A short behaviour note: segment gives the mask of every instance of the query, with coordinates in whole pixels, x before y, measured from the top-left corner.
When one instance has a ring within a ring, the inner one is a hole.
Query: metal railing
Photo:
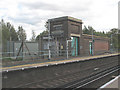
[[[30,53],[28,52],[20,52],[19,56],[17,56],[18,52],[0,52],[0,55],[2,55],[2,59],[1,57],[0,60],[1,60],[5,61],[3,60],[7,61],[5,60],[12,61],[16,61],[31,60],[36,60],[45,59],[49,59],[49,51],[31,51]],[[67,57],[67,53],[68,55],[68,56],[72,56],[71,51],[70,50],[66,51],[68,50],[54,50],[56,51],[51,50],[51,59],[58,59],[62,57],[62,58],[66,59]]]

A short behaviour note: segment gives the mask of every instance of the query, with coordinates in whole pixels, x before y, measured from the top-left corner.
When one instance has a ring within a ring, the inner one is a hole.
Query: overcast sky
[[[4,22],[9,22],[13,24],[16,30],[17,30],[17,26],[21,25],[26,31],[27,35],[27,39],[30,39],[31,37],[31,31],[34,30],[36,34],[37,35],[45,29],[44,24],[45,26],[45,21],[48,19],[64,16],[69,16],[77,18],[82,20],[84,24],[83,23],[83,27],[84,25],[88,26],[89,25],[93,27],[96,31],[108,31],[112,28],[117,28],[118,26],[118,1],[120,0],[0,0],[0,19],[4,19],[6,21]]]

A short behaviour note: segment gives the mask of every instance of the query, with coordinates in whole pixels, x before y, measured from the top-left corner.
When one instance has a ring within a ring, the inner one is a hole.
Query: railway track
[[[102,72],[100,72],[94,75],[92,75],[83,79],[79,80],[75,82],[69,83],[63,86],[60,87],[63,88],[73,88],[74,90],[78,88],[96,88],[97,89],[98,88],[105,83],[111,79],[112,75],[118,75],[119,74],[118,71],[120,70],[120,66],[115,66],[117,67],[113,67]],[[98,85],[95,85],[96,82]],[[102,83],[97,83],[100,82]]]
[[[18,70],[14,71],[4,72],[2,73],[3,83],[3,88],[74,88],[78,87],[78,89],[81,85],[85,85],[82,87],[92,87],[96,84],[93,85],[91,84],[95,82],[93,81],[91,81],[98,77],[98,78],[103,75],[107,74],[110,69],[111,71],[111,72],[118,68],[118,56],[112,56],[108,57],[104,57],[96,59],[87,60],[81,61],[72,62],[68,63],[51,65],[37,68],[33,68],[22,70]],[[90,80],[91,83],[87,84]],[[99,82],[102,79],[98,79]],[[99,86],[97,85],[96,85],[97,87]],[[97,80],[94,81],[96,82]],[[112,74],[114,74],[113,72]],[[12,80],[12,84],[11,82]],[[83,83],[80,83],[81,82]],[[69,87],[70,86],[72,87]]]
[[[98,66],[98,68],[96,68],[96,66],[86,68],[86,69],[78,71],[79,72],[75,72],[68,75],[69,74],[62,76],[64,75],[56,77],[55,77],[48,80],[48,79],[40,81],[28,83],[24,85],[20,85],[13,88],[77,88],[75,87],[79,88],[81,86],[87,85],[87,84],[90,80],[92,84],[92,80],[94,80],[94,79],[106,74],[107,73],[111,71],[114,71],[114,69],[119,69],[118,66],[117,66],[107,69],[104,70],[99,68],[106,68],[108,66],[112,65],[112,64],[117,62],[113,62],[109,63],[106,63]],[[88,74],[90,75],[87,75],[87,77],[84,75]]]

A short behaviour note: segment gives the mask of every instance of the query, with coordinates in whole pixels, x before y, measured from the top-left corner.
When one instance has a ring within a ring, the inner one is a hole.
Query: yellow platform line
[[[5,70],[6,69],[10,69],[21,68],[28,67],[32,66],[32,67],[41,65],[50,64],[60,63],[65,62],[73,61],[77,60],[81,60],[85,59],[88,60],[86,59],[98,58],[102,57],[115,55],[119,55],[120,53],[116,53],[118,54],[112,54],[104,55],[100,55],[87,57],[78,57],[71,59],[58,61],[54,61],[41,63],[33,64],[28,64],[15,66],[8,67],[4,67],[0,68],[0,69]]]

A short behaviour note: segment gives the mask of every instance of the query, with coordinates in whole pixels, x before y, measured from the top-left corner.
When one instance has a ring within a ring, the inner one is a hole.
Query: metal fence
[[[45,59],[49,59],[49,51],[34,51],[30,52],[21,52],[21,53],[19,56],[18,53],[14,52],[4,52],[0,53],[1,56],[2,54],[2,58],[0,58],[0,59],[4,61],[4,60],[7,61],[5,60],[12,61],[16,61],[31,60],[39,60],[43,59],[41,60]],[[73,56],[72,55],[70,50],[66,51],[68,50],[64,50],[52,51],[51,49],[50,53],[51,59],[57,59],[61,58],[61,57],[65,59],[68,58],[67,56],[71,57],[69,56]]]

